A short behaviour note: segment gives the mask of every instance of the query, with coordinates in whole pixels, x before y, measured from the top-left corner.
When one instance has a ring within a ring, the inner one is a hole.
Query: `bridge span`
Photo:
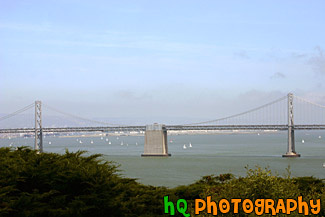
[[[106,132],[104,133],[113,132],[135,132],[133,131],[141,132],[145,132],[145,142],[145,153],[141,156],[171,156],[168,152],[168,146],[167,131],[236,131],[259,131],[268,130],[287,131],[289,127],[288,125],[192,125],[188,126],[184,125],[168,125],[152,124],[154,125],[140,126],[132,126],[110,127],[60,127],[42,128],[42,133],[60,133],[83,132]],[[325,130],[325,125],[295,125],[292,127],[292,131],[297,130]],[[35,128],[16,128],[14,129],[0,129],[0,133],[35,133]],[[299,157],[299,154],[295,153],[290,155],[286,154],[282,157]],[[158,134],[154,135],[152,130],[148,130],[148,128],[158,128]],[[293,147],[289,147],[287,149],[295,151]],[[43,148],[43,144],[39,147]]]
[[[276,130],[283,131],[288,130],[288,125],[192,125],[188,126],[184,125],[185,126],[179,125],[163,125],[167,131],[216,131],[214,130],[223,131],[232,131],[236,130],[249,131],[257,130],[255,131],[264,130]],[[42,133],[51,133],[49,132],[57,133],[80,132],[117,132],[115,131],[124,132],[130,132],[134,131],[138,132],[142,131],[146,131],[146,126],[122,126],[120,127],[53,127],[49,128],[49,127],[42,128]],[[36,128],[9,128],[7,129],[0,129],[0,133],[34,133]],[[325,130],[325,125],[294,125],[293,128],[295,130]]]
[[[33,107],[35,108],[35,127],[31,128],[6,128],[0,129],[0,133],[35,133],[35,149],[42,153],[43,150],[43,133],[57,133],[80,132],[123,132],[140,131],[145,132],[144,156],[171,156],[168,152],[168,148],[167,131],[211,131],[215,130],[220,131],[256,131],[267,130],[288,131],[288,139],[287,152],[282,157],[298,157],[301,155],[295,152],[295,145],[294,130],[325,130],[325,106],[319,105],[298,97],[294,96],[290,92],[288,95],[272,102],[242,113],[219,119],[197,123],[177,125],[171,125],[155,124],[143,126],[142,125],[132,126],[103,126],[71,127],[42,127],[42,105],[41,101],[36,101],[34,105],[30,105],[4,117],[0,118],[0,121],[7,119],[22,112]],[[294,124],[294,118],[293,103],[295,97],[298,104],[302,102],[308,104],[307,110],[301,110],[299,115],[304,117],[303,121],[310,116],[315,114],[309,107],[314,106],[320,114],[316,114],[316,119],[309,123],[302,123]],[[285,121],[280,124],[272,124],[278,116],[284,117]],[[278,104],[283,102],[287,105],[281,107],[279,115],[273,111],[278,109],[275,105],[279,107]],[[87,119],[78,117],[74,115],[69,115],[86,121]],[[92,121],[101,124],[105,123],[97,121]],[[260,116],[260,113],[265,114]],[[60,112],[64,114],[68,113]]]

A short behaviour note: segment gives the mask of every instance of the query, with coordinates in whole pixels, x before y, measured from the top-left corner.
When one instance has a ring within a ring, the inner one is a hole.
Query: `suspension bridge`
[[[35,144],[34,148],[40,152],[43,152],[43,133],[50,133],[85,132],[110,132],[121,131],[125,132],[136,131],[144,131],[145,135],[144,154],[141,156],[171,156],[168,152],[167,131],[182,131],[186,130],[197,131],[205,130],[206,131],[216,130],[223,131],[229,131],[240,130],[244,131],[267,130],[288,131],[287,151],[282,157],[300,157],[295,148],[295,139],[294,134],[295,130],[325,130],[325,106],[312,102],[308,100],[289,93],[288,95],[253,109],[226,117],[202,122],[173,125],[154,124],[145,126],[139,125],[128,125],[114,124],[85,118],[64,112],[44,104],[40,100],[10,114],[0,117],[0,124],[7,126],[10,120],[33,108],[35,109],[34,120],[34,126],[30,127],[0,127],[0,134],[31,133],[35,134]],[[65,116],[76,121],[77,126],[50,126],[52,123],[43,124],[42,111],[42,107]]]

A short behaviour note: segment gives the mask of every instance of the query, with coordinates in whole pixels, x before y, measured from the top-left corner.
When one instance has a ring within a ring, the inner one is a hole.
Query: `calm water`
[[[169,142],[169,152],[173,155],[168,158],[145,158],[139,157],[143,152],[144,137],[136,136],[105,137],[102,139],[99,137],[82,137],[70,138],[48,137],[44,137],[44,151],[50,152],[64,153],[67,147],[69,151],[86,150],[91,154],[96,153],[104,154],[104,160],[114,161],[120,164],[121,173],[126,177],[137,178],[141,183],[159,186],[160,185],[171,187],[192,183],[205,175],[225,173],[232,173],[238,176],[244,176],[246,173],[245,166],[247,165],[253,169],[255,166],[268,167],[281,175],[286,173],[286,169],[290,164],[292,176],[314,176],[320,178],[325,178],[325,168],[322,166],[325,161],[325,131],[296,131],[296,151],[303,156],[300,158],[282,158],[281,155],[285,153],[287,148],[287,136],[286,132],[282,132],[270,134],[266,133],[255,134],[207,135],[180,135],[168,136],[168,140],[173,140],[173,143]],[[0,147],[28,145],[33,146],[34,138],[12,138],[10,139],[0,139]],[[188,145],[192,143],[192,148],[183,149],[184,144]],[[109,141],[105,141],[107,137]]]

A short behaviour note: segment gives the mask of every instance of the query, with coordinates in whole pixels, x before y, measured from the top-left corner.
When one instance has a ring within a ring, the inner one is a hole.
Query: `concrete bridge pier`
[[[289,127],[288,128],[288,146],[286,154],[282,155],[282,157],[300,157],[301,155],[296,153],[295,148],[295,143],[294,130],[291,126]]]
[[[146,126],[145,136],[144,153],[140,156],[145,157],[167,157],[172,155],[168,153],[167,132],[165,125],[155,123],[155,124]]]

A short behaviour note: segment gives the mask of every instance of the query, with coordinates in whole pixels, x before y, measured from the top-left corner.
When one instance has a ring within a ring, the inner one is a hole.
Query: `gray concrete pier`
[[[140,156],[145,157],[167,157],[172,155],[168,154],[167,133],[167,129],[166,131],[165,125],[155,123],[155,124],[146,126],[145,136],[144,153]]]

